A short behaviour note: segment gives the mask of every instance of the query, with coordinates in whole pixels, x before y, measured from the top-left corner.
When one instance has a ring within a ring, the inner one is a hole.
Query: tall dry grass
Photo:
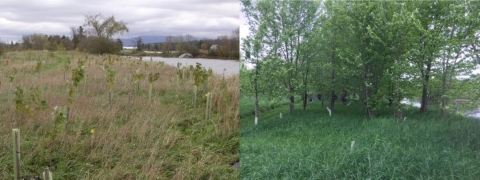
[[[108,65],[116,71],[113,95],[113,108],[109,111],[108,98],[108,84],[105,76],[106,70],[101,67],[109,62],[109,56],[89,55],[72,52],[63,53],[33,52],[11,52],[2,57],[0,67],[0,140],[1,144],[0,159],[0,179],[11,179],[13,174],[13,159],[11,151],[11,129],[19,128],[21,132],[21,146],[22,172],[25,177],[32,177],[40,174],[43,168],[49,166],[56,179],[238,179],[239,171],[228,166],[239,158],[239,136],[238,132],[239,114],[239,76],[226,77],[212,76],[206,86],[199,88],[196,108],[192,109],[193,78],[186,77],[180,81],[180,86],[176,82],[176,67],[167,66],[163,67],[156,62],[142,61],[115,56],[110,57],[114,62]],[[63,122],[55,132],[51,115],[55,106],[67,106],[68,90],[71,83],[71,70],[75,69],[80,58],[85,60],[85,78],[80,84],[70,111],[67,133],[63,132]],[[13,92],[10,102],[7,95],[9,85],[8,80],[9,75],[14,75],[13,87],[20,86],[25,92],[25,99],[32,110],[31,115],[16,109]],[[148,81],[144,79],[140,81],[140,94],[133,93],[136,87],[133,79],[125,84],[125,79],[137,72],[160,73],[160,78],[153,83],[153,101],[148,101]],[[42,91],[41,96],[48,104],[48,108],[35,110],[36,104],[30,98],[30,87],[37,87]],[[205,93],[212,92],[212,110],[213,114],[209,120],[205,120]],[[66,59],[71,57],[71,67],[65,80],[63,75]],[[37,61],[44,61],[39,72],[35,72]],[[128,93],[132,92],[130,106]],[[130,108],[130,118],[126,117]],[[57,138],[52,138],[52,134],[56,134]]]

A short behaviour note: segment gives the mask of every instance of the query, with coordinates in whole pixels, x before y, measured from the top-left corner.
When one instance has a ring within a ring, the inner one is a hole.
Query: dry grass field
[[[239,76],[224,77],[213,75],[198,87],[195,109],[192,105],[194,81],[193,69],[184,68],[183,72],[174,67],[155,62],[141,61],[118,56],[84,54],[76,52],[9,52],[0,58],[0,179],[13,179],[12,129],[20,128],[22,177],[28,178],[40,175],[43,169],[48,166],[52,172],[55,179],[239,179],[239,170],[229,165],[239,159]],[[84,76],[78,83],[78,88],[73,87],[72,72],[84,69]],[[206,119],[206,95],[208,91],[212,93],[210,118]],[[160,78],[152,83],[152,94],[150,100],[148,75],[158,73]],[[138,80],[138,93],[135,74],[143,74],[144,78]],[[111,80],[109,84],[107,73],[110,68]],[[78,67],[79,60],[84,62],[83,68]],[[56,116],[53,117],[54,107],[58,107]],[[68,120],[66,118],[66,109],[69,105]],[[111,105],[109,101],[109,93],[111,89]],[[74,90],[70,97],[69,90]]]

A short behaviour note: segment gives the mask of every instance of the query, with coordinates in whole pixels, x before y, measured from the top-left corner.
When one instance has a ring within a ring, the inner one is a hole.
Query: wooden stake
[[[48,167],[46,167],[43,173],[43,176],[44,180],[53,180],[51,172],[50,172]]]
[[[20,155],[20,134],[19,129],[12,129],[13,141],[13,146],[14,164],[14,172],[15,180],[20,180],[21,178],[21,174]]]
[[[355,141],[351,141],[351,153],[353,153],[355,144]]]

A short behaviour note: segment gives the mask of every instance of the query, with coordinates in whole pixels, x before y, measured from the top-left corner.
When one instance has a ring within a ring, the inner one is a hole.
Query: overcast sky
[[[244,13],[242,12],[240,12],[240,20],[239,18],[240,22],[240,37],[241,39],[244,38],[250,33],[248,24],[246,23],[248,23]]]
[[[85,18],[85,14],[94,14],[101,13],[105,16],[109,16],[114,15],[117,21],[125,21],[130,31],[119,38],[127,38],[140,36],[156,36],[181,35],[190,34],[197,37],[215,38],[220,35],[229,35],[240,25],[239,20],[240,2],[237,0],[99,0],[0,0],[0,40],[6,42],[21,40],[22,35],[26,35],[37,33],[52,35],[60,35],[71,36],[70,27],[78,27],[84,23]]]

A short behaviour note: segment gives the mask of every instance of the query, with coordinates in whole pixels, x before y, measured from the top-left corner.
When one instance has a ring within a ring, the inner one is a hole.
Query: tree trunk
[[[444,96],[446,92],[446,74],[448,70],[445,66],[447,65],[443,64],[444,68],[443,66],[442,81],[442,93],[441,102],[440,113],[442,118],[445,118],[446,114],[445,110],[447,103],[447,98],[445,97]],[[444,58],[444,62],[445,64],[445,60]]]
[[[289,98],[290,102],[289,107],[289,112],[292,113],[294,109],[294,97],[292,94]]]
[[[365,88],[366,109],[366,112],[369,118],[374,118],[375,115],[373,111],[369,106],[369,102],[368,102],[370,98],[369,89],[367,85]]]
[[[370,90],[367,84],[365,86],[365,98],[366,112],[369,118],[373,118],[374,117],[374,113],[372,109],[370,107],[370,102],[369,104],[370,96]],[[365,82],[368,82],[368,71],[366,63],[365,65],[364,63],[363,67]]]
[[[424,81],[423,85],[422,96],[421,103],[420,112],[424,113],[427,112],[428,96],[428,90],[429,74],[431,67],[431,62],[430,60],[427,64],[427,68],[424,77]]]
[[[334,98],[335,94],[333,90],[331,93],[330,100],[330,108],[332,112],[334,109],[335,99]]]
[[[307,92],[305,91],[304,90],[303,101],[303,110],[306,111],[307,104],[308,98],[309,100]]]
[[[258,122],[259,112],[258,95],[258,92],[259,91],[255,90],[255,98],[254,102],[255,100],[254,105],[255,103],[255,126]],[[258,87],[256,86],[255,86],[255,89]]]
[[[254,86],[254,92],[255,100],[254,98],[255,103],[254,101],[255,109],[255,120],[254,124],[257,125],[258,121],[259,113],[259,106],[258,101],[259,103],[258,94],[258,76],[259,78],[258,72],[260,67],[258,66],[255,69]],[[256,64],[258,65],[258,63]]]
[[[420,112],[425,113],[423,112],[427,112],[427,100],[428,102],[427,95],[427,85],[425,84],[424,83],[423,88],[421,102]]]
[[[333,88],[333,87],[335,83],[335,68],[334,66],[336,53],[335,55],[335,49],[333,49],[331,55],[332,68],[331,75],[331,80],[330,82],[332,87],[330,99],[330,110],[332,111],[334,110],[334,106],[335,100],[334,98],[335,94]],[[332,45],[335,44],[335,35],[334,33],[334,38],[332,40]]]

